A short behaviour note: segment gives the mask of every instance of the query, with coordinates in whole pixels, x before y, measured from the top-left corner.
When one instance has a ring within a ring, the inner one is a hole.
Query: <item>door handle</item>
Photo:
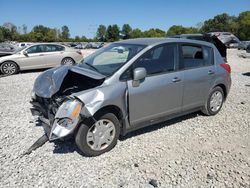
[[[214,74],[215,72],[211,70],[209,70],[208,73],[210,75]]]
[[[176,77],[172,79],[172,82],[177,82],[181,81],[181,79],[177,77]]]
[[[39,54],[39,56],[44,56],[44,54]]]

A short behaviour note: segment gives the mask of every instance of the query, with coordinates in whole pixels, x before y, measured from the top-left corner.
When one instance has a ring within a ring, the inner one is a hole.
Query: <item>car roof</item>
[[[189,43],[201,45],[205,45],[208,46],[213,47],[214,45],[208,42],[196,40],[187,39],[183,38],[138,38],[136,39],[131,39],[119,41],[118,41],[114,43],[125,44],[135,44],[139,45],[154,46],[159,44],[170,43]]]

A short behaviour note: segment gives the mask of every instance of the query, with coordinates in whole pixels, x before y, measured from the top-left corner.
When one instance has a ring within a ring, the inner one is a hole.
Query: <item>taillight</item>
[[[229,64],[223,63],[225,64],[220,64],[221,67],[225,69],[228,73],[231,73],[231,68]]]

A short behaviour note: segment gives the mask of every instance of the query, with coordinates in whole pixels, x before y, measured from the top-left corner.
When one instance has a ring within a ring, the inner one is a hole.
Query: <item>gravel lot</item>
[[[137,131],[120,140],[117,145],[112,151],[98,157],[88,158],[80,155],[73,141],[47,143],[30,154],[22,157],[22,153],[32,145],[43,133],[42,127],[36,126],[33,118],[29,110],[31,106],[29,102],[33,82],[40,72],[27,72],[7,77],[0,78],[0,187],[102,187],[202,187],[250,187],[250,60],[237,57],[238,50],[228,50],[228,61],[232,67],[232,88],[227,100],[220,113],[212,117],[206,117],[197,112],[190,115]],[[248,76],[241,74],[248,72]]]

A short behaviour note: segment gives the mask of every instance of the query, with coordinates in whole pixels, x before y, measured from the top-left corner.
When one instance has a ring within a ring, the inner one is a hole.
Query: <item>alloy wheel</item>
[[[10,75],[15,73],[17,69],[16,65],[14,63],[10,62],[7,62],[2,65],[2,70],[3,74],[5,74]]]
[[[63,60],[62,64],[65,65],[73,65],[74,64],[74,60],[70,58],[67,58],[63,59]]]

